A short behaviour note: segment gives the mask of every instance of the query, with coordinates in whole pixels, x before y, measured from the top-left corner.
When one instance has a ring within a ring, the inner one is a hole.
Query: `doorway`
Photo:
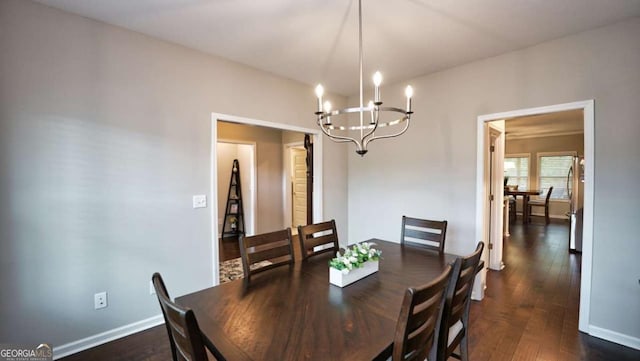
[[[487,180],[487,169],[486,165],[488,161],[485,149],[488,141],[487,123],[498,120],[560,112],[579,109],[583,111],[584,147],[584,220],[582,259],[580,287],[579,330],[588,333],[589,325],[592,261],[593,225],[594,169],[593,165],[594,157],[594,100],[585,101],[511,111],[507,112],[478,116],[477,147],[476,237],[484,240],[490,228],[489,199]],[[474,294],[476,299],[483,299],[486,284],[486,269],[478,276],[481,282],[476,282],[477,287],[474,287]],[[499,209],[500,217],[502,216],[502,208]]]
[[[282,163],[283,145],[288,133],[304,134],[308,134],[312,140],[314,146],[313,159],[314,170],[313,168],[312,213],[314,223],[323,220],[322,203],[322,163],[322,135],[319,129],[311,129],[261,120],[216,113],[212,113],[211,137],[212,141],[211,154],[211,194],[217,198],[220,188],[226,189],[228,185],[228,179],[222,183],[218,179],[218,150],[217,144],[220,140],[218,127],[219,123],[230,124],[236,126],[244,126],[243,132],[237,133],[232,137],[244,139],[249,132],[258,135],[269,132],[273,137],[275,132],[282,135],[275,135],[278,141],[272,139],[266,148],[259,144],[256,147],[256,195],[257,199],[255,203],[256,213],[254,220],[255,224],[254,233],[261,233],[289,227],[282,222],[282,166],[274,168],[274,163]],[[213,285],[218,285],[220,281],[220,252],[218,240],[220,212],[217,207],[211,207]],[[274,178],[262,194],[272,200],[265,200],[258,195],[261,182],[270,177]],[[273,158],[279,161],[261,163],[260,156],[261,149],[267,153],[277,153]],[[278,199],[273,198],[274,193],[278,194]],[[268,217],[274,218],[273,223]],[[280,181],[274,181],[277,176]],[[277,188],[281,190],[274,192]]]

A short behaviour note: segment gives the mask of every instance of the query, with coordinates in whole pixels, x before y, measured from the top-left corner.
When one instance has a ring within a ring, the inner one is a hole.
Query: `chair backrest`
[[[447,288],[441,322],[439,326],[439,333],[435,350],[436,357],[430,357],[429,359],[446,361],[460,343],[467,330],[471,294],[475,277],[479,269],[479,264],[484,246],[484,242],[480,242],[475,250],[471,255],[463,257],[458,257],[454,263],[450,281]],[[461,327],[459,331],[451,334],[452,339],[449,339],[451,327],[455,325]]]
[[[249,281],[252,275],[280,266],[294,263],[291,229],[289,228],[283,230],[246,237],[240,236],[240,250],[245,279]]]
[[[336,228],[335,219],[327,222],[302,226],[298,226],[298,234],[302,256],[303,260],[316,255],[328,252],[332,252],[335,254],[339,249],[338,237]],[[325,248],[314,250],[317,246],[325,246]]]
[[[443,273],[427,285],[415,288],[410,288],[406,290],[395,332],[392,355],[392,361],[417,360],[421,361],[425,360],[434,343],[436,328],[441,315],[445,292],[452,270],[451,266],[447,265]]]
[[[431,249],[436,250],[440,252],[444,252],[447,226],[447,221],[437,221],[414,218],[403,216],[402,219],[401,244],[409,243]]]
[[[548,206],[551,194],[553,190],[553,186],[551,186],[548,190],[545,200],[545,205]]]
[[[191,361],[204,361],[208,360],[207,354],[196,318],[192,310],[178,305],[171,301],[168,294],[164,283],[160,274],[156,272],[152,275],[152,280],[163,314],[170,342],[173,360],[178,361],[186,360]]]

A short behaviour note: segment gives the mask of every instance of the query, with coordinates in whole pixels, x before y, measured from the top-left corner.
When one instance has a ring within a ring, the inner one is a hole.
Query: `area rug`
[[[230,260],[224,261],[219,263],[220,267],[220,284],[243,278],[244,274],[241,258],[235,258]],[[268,261],[263,261],[251,266],[251,268],[263,267],[272,263]]]

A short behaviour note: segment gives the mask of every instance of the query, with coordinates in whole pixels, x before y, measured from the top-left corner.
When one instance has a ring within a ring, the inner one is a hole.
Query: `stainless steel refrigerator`
[[[567,179],[567,187],[570,200],[570,209],[567,215],[569,216],[570,226],[569,252],[582,252],[583,217],[583,198],[581,192],[584,182],[584,157],[577,156],[573,158],[573,163],[568,172]]]

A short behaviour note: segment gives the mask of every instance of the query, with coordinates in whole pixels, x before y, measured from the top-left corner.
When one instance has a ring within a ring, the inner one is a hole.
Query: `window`
[[[545,197],[549,188],[553,185],[553,190],[550,199],[563,200],[568,200],[569,196],[567,186],[567,178],[570,167],[571,168],[575,154],[571,152],[564,152],[562,153],[538,153],[538,187],[541,191],[540,197]]]
[[[526,190],[529,186],[529,154],[513,154],[511,155],[505,155],[504,162],[504,171],[505,177],[508,177],[507,185],[517,185],[519,190]]]

